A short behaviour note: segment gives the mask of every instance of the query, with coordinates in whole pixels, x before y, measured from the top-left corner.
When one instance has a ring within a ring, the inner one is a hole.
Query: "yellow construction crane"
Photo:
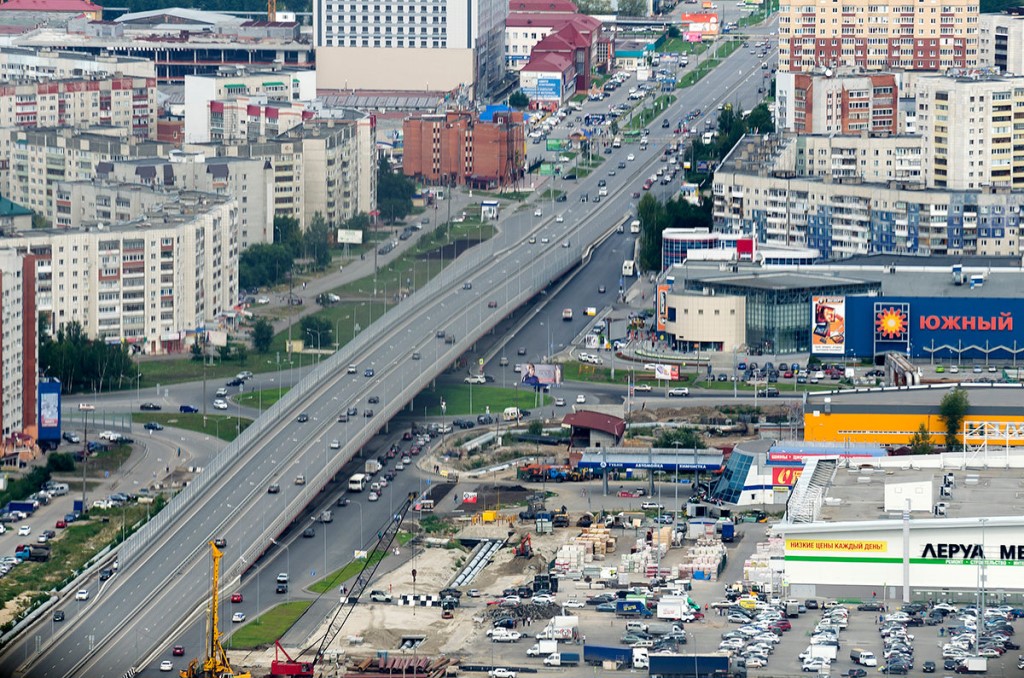
[[[267,10],[269,22],[276,22],[276,0],[268,0]]]
[[[219,629],[219,578],[220,562],[223,555],[214,542],[210,540],[211,553],[213,561],[208,634],[209,643],[206,651],[207,655],[200,667],[198,658],[191,660],[186,670],[179,671],[181,678],[251,678],[251,674],[247,672],[237,673],[231,667],[226,653],[220,641],[222,635]],[[269,0],[272,4],[275,0]]]

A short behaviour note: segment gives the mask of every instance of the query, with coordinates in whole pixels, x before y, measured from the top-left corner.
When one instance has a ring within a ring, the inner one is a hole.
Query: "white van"
[[[63,496],[69,493],[69,485],[62,483],[54,483],[48,490],[52,495],[57,496]]]
[[[514,421],[518,421],[523,417],[518,407],[509,407],[504,409],[503,414],[503,420],[507,422]]]

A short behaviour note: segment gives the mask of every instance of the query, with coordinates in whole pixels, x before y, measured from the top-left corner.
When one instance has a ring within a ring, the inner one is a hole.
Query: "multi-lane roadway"
[[[597,194],[597,181],[607,175],[600,170],[566,188],[572,217],[559,224],[551,213],[536,218],[531,208],[503,219],[499,236],[461,257],[435,283],[391,312],[389,321],[373,327],[373,342],[358,343],[318,366],[306,380],[301,404],[278,406],[264,423],[270,428],[186,506],[179,505],[175,522],[82,605],[82,612],[63,626],[49,643],[35,630],[7,648],[0,660],[0,674],[33,676],[120,675],[166,646],[173,632],[201,603],[210,574],[205,541],[221,535],[229,541],[223,569],[234,573],[253,563],[270,538],[280,534],[283,520],[302,517],[311,492],[330,486],[327,478],[344,465],[408,400],[457,355],[513,309],[584,258],[590,244],[605,236],[633,206],[632,192],[660,161],[663,146],[653,143],[646,152],[628,146],[607,156],[603,168],[614,167],[631,152],[636,157],[609,182],[609,195],[600,204],[579,203],[580,193]],[[713,112],[720,103],[753,100],[761,81],[760,58],[740,50],[697,86],[687,90],[666,114],[674,122],[694,107]],[[566,344],[580,328],[550,321],[543,330],[535,322],[521,339],[542,356],[555,344]],[[607,288],[617,291],[621,249],[628,246],[629,235],[612,237],[607,255],[615,273]],[[577,307],[599,304],[597,285],[581,276]],[[377,502],[378,516],[364,516],[367,525],[386,517],[386,502]],[[353,405],[360,415],[339,424],[337,414]],[[326,442],[336,437],[345,442],[341,450],[331,450]],[[267,486],[279,482],[283,491],[270,496]],[[328,570],[348,558],[342,553],[335,564],[327,553]],[[343,369],[350,361],[358,366],[355,375]],[[297,475],[305,475],[308,486],[295,485]],[[299,412],[309,415],[306,423],[296,421]],[[380,397],[380,404],[369,405],[370,396]],[[451,344],[438,337],[441,332],[453,339]],[[252,563],[240,560],[248,549]]]

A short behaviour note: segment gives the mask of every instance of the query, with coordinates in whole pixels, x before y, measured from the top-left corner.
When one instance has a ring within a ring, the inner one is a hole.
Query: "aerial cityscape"
[[[866,678],[868,674],[1011,674],[1024,668],[1014,629],[1024,610],[1024,264],[1024,9],[1003,0],[889,3],[764,0],[285,0],[131,0],[116,7],[85,0],[0,0],[0,676],[13,678],[258,677],[402,678],[643,675],[653,678]]]

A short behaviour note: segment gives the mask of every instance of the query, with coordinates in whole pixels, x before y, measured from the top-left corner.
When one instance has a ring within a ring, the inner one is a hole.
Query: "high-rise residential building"
[[[218,194],[234,198],[238,203],[238,238],[240,251],[259,243],[273,242],[273,226],[274,172],[272,164],[264,160],[172,151],[168,158],[155,157],[97,163],[95,177],[102,182],[118,182],[147,187],[166,193],[171,190],[193,191]],[[76,227],[83,225],[82,215],[88,213],[74,209],[76,198],[68,193],[78,195],[87,190],[92,182],[78,182],[57,185],[57,225]]]
[[[901,145],[878,145],[879,139],[864,139],[860,144],[847,143],[836,146],[826,139],[810,143],[797,137],[749,135],[741,139],[716,170],[713,188],[715,229],[719,232],[752,235],[765,246],[815,247],[826,258],[845,258],[861,254],[882,253],[932,255],[1020,256],[1024,251],[1020,237],[1024,207],[1024,192],[1009,190],[969,190],[927,187],[921,182],[857,176],[858,155],[865,154],[867,164],[896,162],[901,153]],[[810,173],[800,151],[818,153],[828,162],[848,163],[850,170],[837,175],[822,168]],[[911,158],[903,165],[912,172],[913,149],[905,149]]]
[[[374,90],[441,91],[467,90],[470,97],[485,98],[503,83],[505,73],[504,56],[505,21],[510,7],[507,0],[377,0],[372,4],[350,0],[316,0],[313,6],[318,88],[324,90]]]
[[[450,112],[441,114],[409,118],[404,121],[404,149],[403,170],[405,175],[433,184],[469,185],[475,188],[486,189],[511,185],[522,177],[525,142],[525,127],[522,114],[513,112],[496,114],[492,122],[482,122],[473,112]]]
[[[855,133],[862,132],[896,134],[899,130],[899,114],[900,78],[892,73],[807,73],[779,72],[776,81],[776,126],[778,130],[795,132],[800,134]]]
[[[34,296],[39,314],[47,316],[47,325],[55,332],[70,322],[79,322],[89,337],[132,345],[148,353],[186,352],[190,336],[205,329],[228,328],[233,321],[232,307],[237,299],[237,202],[217,195],[177,192],[169,195],[145,217],[129,223],[111,224],[97,219],[91,226],[74,229],[36,229],[0,238],[0,248],[37,257]],[[117,201],[122,189],[111,186],[108,198]],[[98,196],[95,205],[101,209],[106,201]]]
[[[36,258],[0,245],[0,434],[6,437],[35,423],[35,401],[37,332],[38,322],[36,311],[35,278],[34,270]]]
[[[301,102],[309,102],[316,98],[316,70],[285,69],[270,71],[249,71],[241,68],[232,72],[185,77],[184,133],[186,143],[203,143],[213,141],[240,141],[261,136],[273,136],[299,124],[313,115]]]
[[[185,150],[215,156],[253,158],[268,162],[273,169],[273,215],[295,217],[306,228],[318,212],[331,225],[337,226],[358,213],[369,213],[376,209],[376,122],[373,116],[350,110],[342,111],[335,109],[334,113],[346,116],[332,119],[313,119],[271,138],[233,143],[187,144]]]
[[[1024,77],[964,77],[935,76],[918,78],[915,83],[917,116],[916,125],[924,146],[924,170],[931,186],[955,189],[976,189],[998,187],[1019,189],[1024,187],[1024,130],[1019,129],[1017,117],[1024,113]]]
[[[155,136],[157,112],[156,81],[152,78],[101,75],[90,79],[46,80],[36,82],[0,81],[0,127],[17,127],[22,128],[72,126],[76,127],[107,126],[126,128],[133,137],[146,138]]]
[[[0,192],[21,205],[47,218],[54,224],[59,226],[55,209],[55,187],[61,181],[89,180],[93,177],[100,162],[122,158],[166,156],[173,150],[172,145],[141,141],[130,138],[124,128],[94,128],[89,132],[82,132],[69,127],[56,129],[34,129],[0,128]]]
[[[978,0],[947,0],[929,3],[905,1],[876,4],[871,0],[845,0],[841,3],[822,0],[781,0],[779,16],[779,71],[806,71],[854,66],[871,72],[894,69],[939,71],[951,68],[972,68],[978,65]]]
[[[1015,8],[1004,14],[980,14],[979,19],[979,66],[997,68],[1000,72],[1020,75],[1024,75],[1024,16],[1021,12],[1021,8]]]

